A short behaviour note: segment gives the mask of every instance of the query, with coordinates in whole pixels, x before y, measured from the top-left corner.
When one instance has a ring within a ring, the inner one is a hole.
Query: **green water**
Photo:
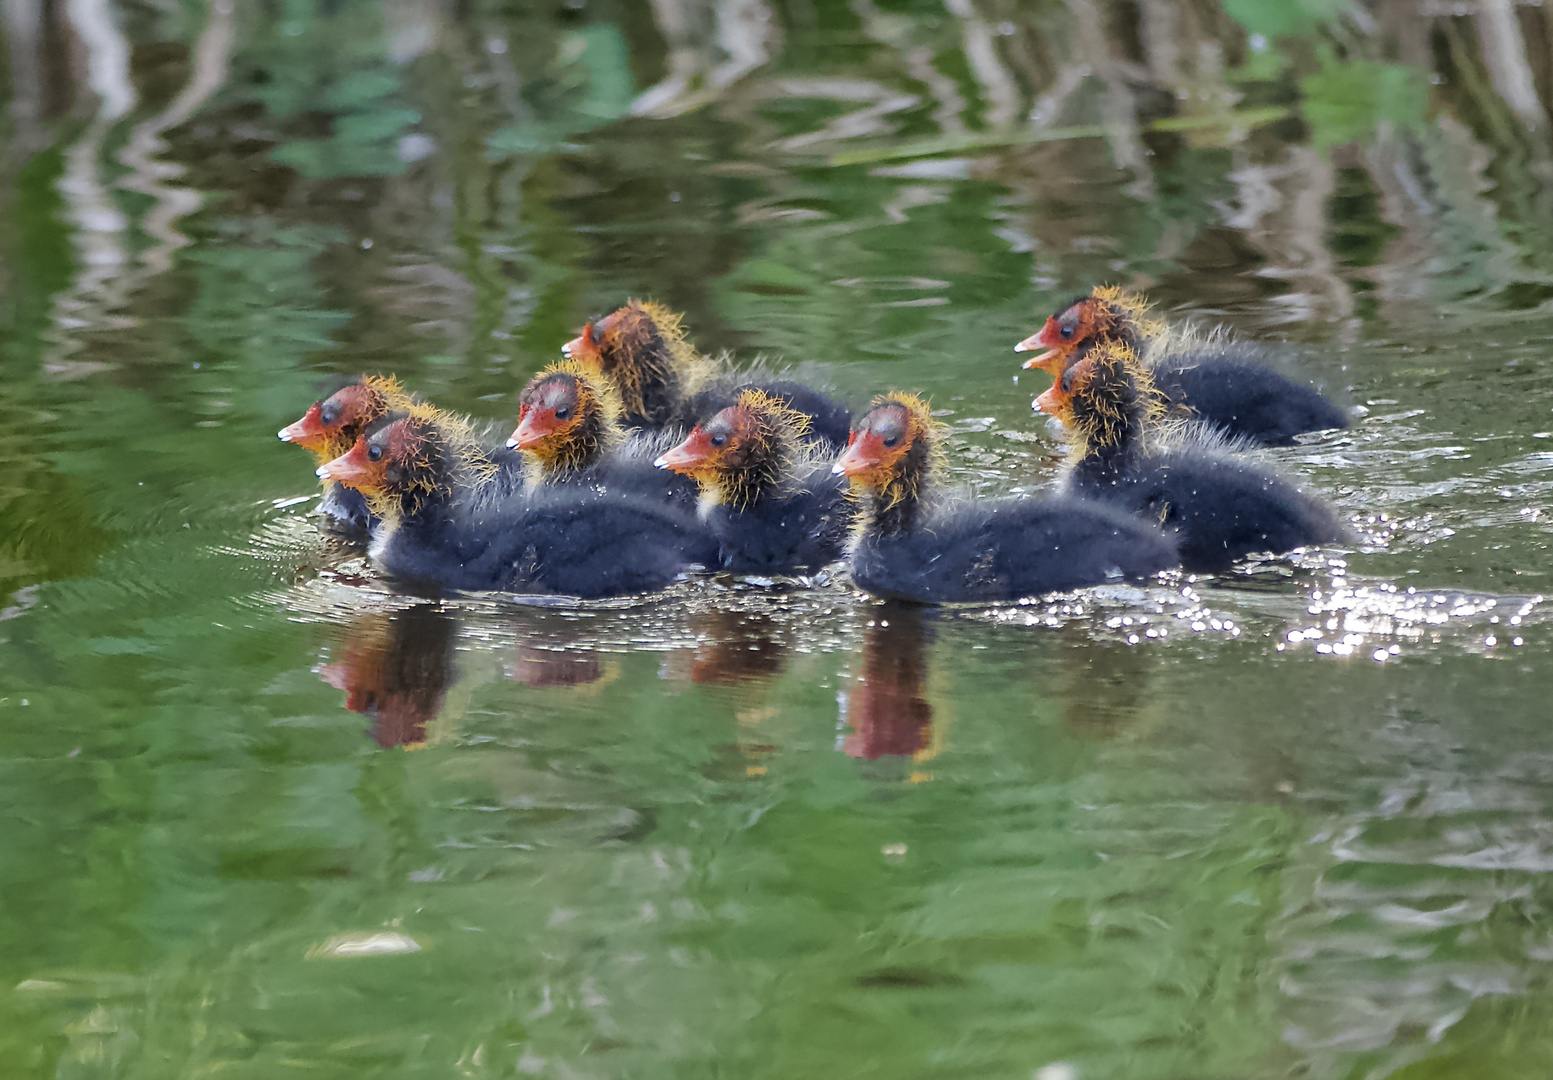
[[[1542,1078],[1553,1072],[1553,743],[1548,590],[1553,481],[1553,211],[1546,9],[1486,5],[1476,18],[1400,4],[918,0],[219,4],[7,6],[0,269],[0,1077],[475,1077]],[[927,391],[954,429],[953,474],[977,492],[1040,491],[1057,475],[1061,442],[1027,407],[1046,380],[1019,375],[1011,346],[1059,302],[1101,280],[1148,289],[1168,318],[1230,322],[1355,410],[1356,424],[1273,456],[1341,509],[1355,544],[1226,576],[1107,590],[990,611],[937,612],[870,603],[838,576],[805,590],[706,580],[642,602],[543,610],[488,597],[433,604],[393,594],[357,554],[316,530],[310,462],[274,438],[331,375],[390,370],[439,403],[496,419],[584,318],[636,294],[681,308],[701,349],[794,366],[858,403],[888,386]]]

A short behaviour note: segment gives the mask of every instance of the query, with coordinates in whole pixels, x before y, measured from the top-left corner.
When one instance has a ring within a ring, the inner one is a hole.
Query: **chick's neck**
[[[929,484],[932,467],[932,447],[928,435],[920,435],[912,441],[903,455],[895,464],[886,482],[868,493],[869,506],[862,520],[864,532],[871,537],[884,538],[906,534],[914,528],[920,515],[923,495]]]

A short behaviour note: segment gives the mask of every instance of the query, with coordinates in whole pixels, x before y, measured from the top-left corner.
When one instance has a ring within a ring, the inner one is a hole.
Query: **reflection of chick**
[[[933,709],[926,697],[927,649],[930,633],[921,607],[890,604],[873,610],[875,618],[865,631],[861,674],[844,701],[844,719],[852,729],[843,742],[842,751],[851,757],[871,760],[886,756],[915,756],[928,750],[932,742]]]
[[[1073,640],[1060,654],[1065,670],[1059,697],[1064,723],[1075,735],[1098,740],[1110,740],[1134,732],[1143,719],[1146,696],[1155,666],[1148,648],[1094,640],[1086,629],[1074,627]]]
[[[700,638],[691,662],[690,677],[694,683],[729,685],[767,680],[778,674],[785,663],[787,649],[774,635],[774,625],[769,615],[718,610],[697,617],[693,624]]]
[[[598,654],[591,650],[555,650],[520,644],[516,660],[504,668],[509,679],[524,685],[536,688],[573,687],[596,683],[603,677],[604,667]]]
[[[416,748],[426,743],[426,725],[438,715],[456,674],[452,657],[457,623],[434,605],[420,605],[395,614],[367,616],[350,628],[342,661],[318,669],[323,681],[346,694],[345,707],[372,718],[372,736],[379,746]]]

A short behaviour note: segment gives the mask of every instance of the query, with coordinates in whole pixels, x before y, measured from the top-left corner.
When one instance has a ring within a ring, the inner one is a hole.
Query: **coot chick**
[[[1265,445],[1293,445],[1296,434],[1348,427],[1345,412],[1314,388],[1284,376],[1265,365],[1266,351],[1259,345],[1215,332],[1203,338],[1169,330],[1162,321],[1145,319],[1145,299],[1113,287],[1096,287],[1091,294],[1075,299],[1047,319],[1042,329],[1014,346],[1017,353],[1037,348],[1047,350],[1025,362],[1024,367],[1044,370],[1058,378],[1097,346],[1111,341],[1127,345],[1142,358],[1172,414],[1214,426],[1227,435]]]
[[[719,542],[719,568],[731,573],[756,575],[801,573],[818,570],[842,555],[853,513],[845,484],[831,474],[830,459],[805,439],[809,418],[758,389],[745,389],[734,403],[695,427],[683,442],[657,459],[656,465],[693,477],[702,487],[701,517]]]
[[[795,380],[747,376],[717,370],[719,365],[699,355],[684,333],[681,316],[660,303],[634,300],[608,314],[588,322],[578,336],[561,348],[564,356],[612,379],[620,389],[624,408],[621,419],[628,426],[658,430],[675,427],[687,429],[733,403],[744,389],[759,389],[811,418],[808,438],[823,440],[834,449],[844,445],[850,422],[850,410],[821,392]]]
[[[367,429],[390,411],[409,408],[415,400],[394,377],[365,375],[311,405],[301,418],[278,432],[280,441],[295,443],[310,451],[320,465],[346,453]],[[339,529],[347,533],[365,533],[375,522],[361,493],[333,481],[325,480],[324,494],[318,510]]]
[[[1158,524],[1175,536],[1184,568],[1196,572],[1217,572],[1252,552],[1280,553],[1339,539],[1343,532],[1327,506],[1240,454],[1219,435],[1192,422],[1163,421],[1167,402],[1152,384],[1149,370],[1126,344],[1106,341],[1093,349],[1037,399],[1036,407],[1063,420],[1072,438],[1067,486],[1070,493],[1108,503]]]
[[[496,590],[593,598],[657,590],[671,583],[691,565],[715,558],[716,546],[692,516],[644,500],[625,497],[584,498],[564,489],[528,491],[502,473],[473,437],[466,420],[419,405],[405,414],[395,414],[341,457],[319,468],[319,477],[339,481],[362,491],[381,520],[368,551],[375,562],[389,574],[430,590]]]
[[[880,597],[926,603],[1003,601],[1149,575],[1179,565],[1173,546],[1156,528],[1112,508],[1073,496],[1046,499],[948,500],[935,492],[935,460],[941,435],[925,401],[911,394],[891,393],[879,397],[854,427],[850,444],[833,469],[849,477],[865,502],[851,552],[851,574],[856,585]]]
[[[519,396],[519,423],[506,444],[524,455],[530,487],[565,486],[582,493],[636,495],[691,511],[698,500],[698,487],[693,479],[656,469],[654,459],[677,440],[675,432],[666,436],[624,430],[619,419],[623,408],[617,389],[608,377],[590,372],[578,361],[562,361],[533,376]]]

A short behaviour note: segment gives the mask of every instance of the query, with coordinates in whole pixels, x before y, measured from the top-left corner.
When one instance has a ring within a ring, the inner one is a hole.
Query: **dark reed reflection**
[[[427,742],[427,726],[439,714],[457,674],[453,656],[458,623],[436,604],[421,604],[392,614],[364,616],[348,628],[341,659],[317,669],[321,679],[345,694],[345,708],[370,718],[372,739],[380,746],[415,748]]]
[[[842,701],[842,720],[850,729],[840,747],[847,756],[871,761],[885,757],[914,757],[926,753],[933,743],[933,709],[927,697],[928,655],[933,634],[931,609],[913,605],[891,603],[868,609],[870,620],[864,631],[860,671]]]

